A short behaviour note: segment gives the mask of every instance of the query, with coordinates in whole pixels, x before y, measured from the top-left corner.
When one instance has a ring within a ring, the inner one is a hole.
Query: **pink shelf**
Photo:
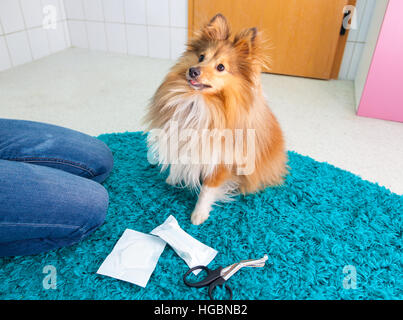
[[[403,122],[403,0],[389,0],[389,4],[385,16],[366,82],[357,113],[360,116]]]

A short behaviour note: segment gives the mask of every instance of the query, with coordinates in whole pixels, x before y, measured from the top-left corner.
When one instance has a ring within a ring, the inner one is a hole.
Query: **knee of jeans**
[[[85,237],[99,227],[104,223],[109,203],[109,196],[107,191],[102,185],[96,184],[93,190],[90,201],[91,201],[91,206],[89,206],[86,213],[85,212],[86,219],[80,229],[81,233],[81,238]]]
[[[90,178],[95,181],[100,183],[104,181],[109,175],[112,170],[114,162],[113,158],[113,154],[107,146],[107,145],[100,141],[99,140],[100,144],[97,151],[97,158],[93,160],[95,162],[93,163],[92,163],[94,175],[94,176]]]

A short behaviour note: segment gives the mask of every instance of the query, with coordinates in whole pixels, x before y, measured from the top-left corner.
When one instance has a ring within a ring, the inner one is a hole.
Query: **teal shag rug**
[[[188,190],[173,187],[165,183],[166,175],[161,175],[158,169],[147,162],[145,138],[141,133],[103,134],[99,138],[111,148],[115,159],[115,166],[111,175],[104,184],[110,194],[110,207],[104,224],[86,239],[76,245],[33,256],[0,258],[0,299],[208,299],[207,288],[189,288],[181,280],[188,267],[168,245],[164,250],[146,288],[96,274],[97,270],[126,228],[147,233],[160,224],[170,215],[174,215],[183,229],[200,241],[218,250],[218,254],[209,267],[226,266],[243,259],[260,258],[267,252],[269,258],[264,268],[244,268],[227,281],[233,291],[234,299],[403,299],[402,264],[402,231],[403,197],[333,166],[289,151],[290,172],[283,186],[268,189],[258,194],[237,197],[237,201],[216,207],[207,221],[199,227],[190,224],[190,216],[197,196]],[[57,273],[57,289],[44,289],[43,280],[46,275],[42,271],[46,265],[55,266]],[[356,288],[345,289],[342,281],[353,275],[345,266],[354,266],[356,273]]]

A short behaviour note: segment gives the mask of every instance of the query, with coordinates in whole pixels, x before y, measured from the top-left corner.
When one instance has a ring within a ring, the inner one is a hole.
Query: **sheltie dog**
[[[282,132],[277,120],[268,107],[262,92],[260,74],[266,60],[264,53],[262,35],[254,28],[246,29],[231,37],[229,25],[223,15],[217,14],[210,22],[200,29],[188,43],[186,50],[169,72],[151,100],[145,119],[147,125],[149,152],[162,166],[162,171],[169,168],[168,184],[181,185],[199,190],[198,200],[191,216],[191,222],[196,225],[203,223],[209,216],[213,204],[218,201],[230,200],[232,195],[242,193],[253,193],[270,186],[281,184],[287,172],[287,156]]]

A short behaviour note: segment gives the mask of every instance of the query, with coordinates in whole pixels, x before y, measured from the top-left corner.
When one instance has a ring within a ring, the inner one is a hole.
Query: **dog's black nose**
[[[197,68],[191,67],[189,70],[189,76],[193,79],[198,78],[196,77],[200,76],[201,73],[200,68],[196,67]]]

